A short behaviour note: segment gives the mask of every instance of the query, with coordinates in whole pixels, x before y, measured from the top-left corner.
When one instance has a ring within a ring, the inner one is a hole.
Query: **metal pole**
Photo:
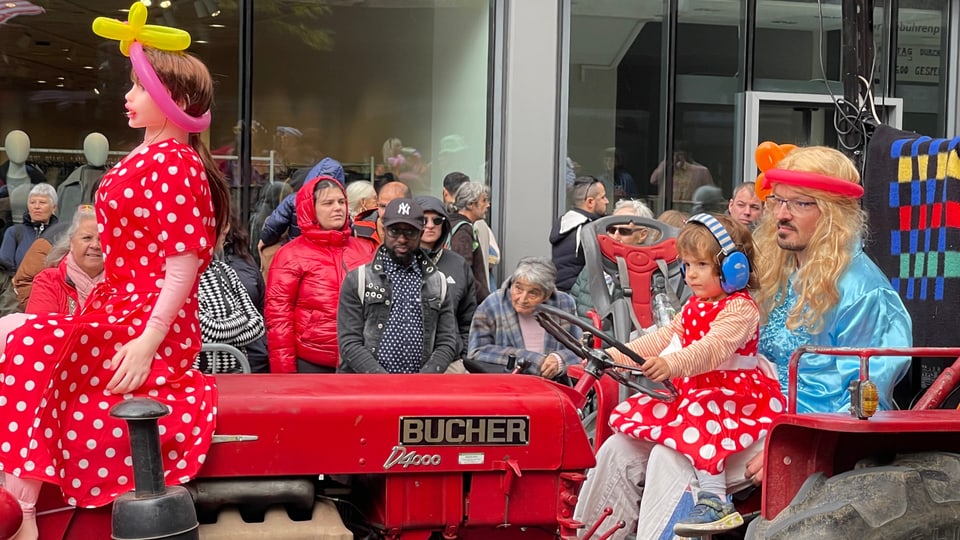
[[[253,16],[254,4],[253,0],[239,0],[238,9],[240,20],[240,50],[238,74],[239,78],[239,94],[241,129],[238,152],[240,176],[240,210],[245,224],[248,220],[251,209],[250,188],[252,177],[252,91],[253,69]]]
[[[859,72],[858,37],[858,20],[857,11],[862,0],[842,0],[842,22],[841,47],[843,96],[846,103],[856,106],[859,94],[858,88],[859,84],[857,77]],[[852,149],[857,146],[856,134],[846,128],[844,133],[839,134],[842,140],[841,149],[849,158],[854,158]]]
[[[860,107],[861,84],[866,88],[872,87],[874,76],[873,70],[874,54],[873,29],[873,0],[842,0],[842,80],[844,92],[844,99],[850,107],[848,111],[852,112]],[[851,129],[847,125],[840,136],[842,140],[841,149],[859,165],[864,157],[867,134],[858,129]],[[859,124],[860,118],[850,119]]]
[[[665,18],[666,23],[663,28],[665,48],[667,52],[665,70],[661,71],[665,74],[664,89],[664,115],[663,119],[665,140],[665,165],[663,175],[660,181],[659,192],[662,198],[664,210],[673,208],[673,177],[675,169],[674,153],[675,149],[676,95],[677,35],[678,27],[678,6],[679,0],[665,0]]]

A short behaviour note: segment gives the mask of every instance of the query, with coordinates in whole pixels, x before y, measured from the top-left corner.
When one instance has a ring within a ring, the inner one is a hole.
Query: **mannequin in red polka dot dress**
[[[158,97],[147,91],[135,68],[125,105],[129,126],[145,130],[143,142],[103,177],[95,203],[105,266],[104,277],[75,316],[47,315],[20,315],[24,322],[7,336],[0,362],[0,466],[9,491],[19,498],[27,519],[18,538],[36,538],[36,528],[31,512],[41,481],[59,484],[69,505],[100,507],[133,488],[129,439],[123,422],[108,415],[110,407],[130,397],[149,397],[166,405],[171,413],[159,421],[164,473],[167,485],[183,483],[194,477],[203,464],[215,428],[216,392],[213,380],[190,367],[201,346],[196,281],[210,261],[218,229],[228,221],[228,190],[193,125],[167,115],[157,101],[169,99],[187,116],[199,119],[212,103],[212,80],[206,67],[194,56],[144,47],[133,61],[143,62],[172,93]]]
[[[766,434],[773,418],[785,409],[785,401],[774,373],[766,374],[757,355],[759,309],[745,289],[756,284],[752,266],[753,246],[749,231],[742,225],[726,217],[699,214],[687,220],[677,239],[677,249],[685,271],[685,279],[693,294],[680,313],[669,326],[635,340],[627,345],[647,360],[642,367],[645,376],[656,382],[672,379],[680,394],[675,402],[665,403],[640,394],[627,399],[616,407],[610,418],[612,428],[626,435],[674,448],[693,462],[701,490],[691,515],[679,522],[677,528],[707,532],[730,529],[742,524],[742,518],[727,501],[724,462],[725,458],[748,447]],[[611,354],[617,362],[632,364],[625,356],[611,349]]]

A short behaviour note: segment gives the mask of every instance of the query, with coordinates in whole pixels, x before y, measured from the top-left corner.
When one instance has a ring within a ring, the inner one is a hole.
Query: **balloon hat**
[[[766,141],[758,145],[755,155],[758,168],[762,171],[758,177],[754,189],[761,200],[765,200],[772,192],[772,186],[773,182],[824,191],[844,196],[859,199],[864,195],[864,189],[860,184],[839,178],[810,172],[789,170],[776,168],[777,164],[790,152],[798,147],[791,144],[778,144],[770,141]]]
[[[147,17],[147,9],[141,2],[135,2],[130,8],[127,21],[123,22],[105,17],[97,17],[93,22],[92,28],[95,33],[103,38],[119,40],[121,53],[130,58],[133,69],[141,84],[167,118],[177,126],[191,133],[198,133],[204,131],[209,127],[211,120],[210,110],[205,111],[200,117],[191,116],[178,106],[171,96],[169,91],[159,79],[143,50],[143,46],[170,52],[184,51],[192,41],[188,32],[175,28],[145,24]]]

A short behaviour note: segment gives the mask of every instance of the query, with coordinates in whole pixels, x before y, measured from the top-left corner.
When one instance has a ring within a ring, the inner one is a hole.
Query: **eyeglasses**
[[[431,224],[435,226],[441,226],[446,219],[445,217],[439,216],[434,216],[432,217],[426,217],[426,224]]]
[[[804,214],[810,212],[819,205],[816,201],[803,201],[781,198],[775,195],[769,195],[765,200],[767,206],[772,212],[778,209],[782,206],[786,206],[787,211],[793,214]]]
[[[606,233],[611,236],[615,234],[623,236],[631,235],[637,232],[641,228],[637,228],[626,226],[608,226],[606,229]]]
[[[403,228],[387,227],[386,230],[387,234],[392,238],[396,239],[402,236],[409,240],[413,240],[422,233],[419,230],[410,228]]]

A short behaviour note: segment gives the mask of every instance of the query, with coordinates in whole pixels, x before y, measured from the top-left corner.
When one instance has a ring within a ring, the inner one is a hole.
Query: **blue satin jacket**
[[[789,357],[799,345],[842,347],[912,347],[912,321],[898,294],[891,286],[889,280],[858,246],[849,267],[838,283],[840,297],[838,305],[827,313],[822,332],[813,336],[802,329],[791,331],[786,328],[787,313],[797,300],[791,281],[785,303],[775,308],[760,331],[759,352],[776,364],[778,377],[786,395],[787,391]],[[798,380],[797,412],[845,412],[849,407],[850,398],[848,389],[850,382],[859,377],[859,358],[807,354],[801,358]],[[908,372],[910,357],[878,357],[870,361],[870,378],[878,387],[881,408],[894,409],[892,395],[895,384]]]

